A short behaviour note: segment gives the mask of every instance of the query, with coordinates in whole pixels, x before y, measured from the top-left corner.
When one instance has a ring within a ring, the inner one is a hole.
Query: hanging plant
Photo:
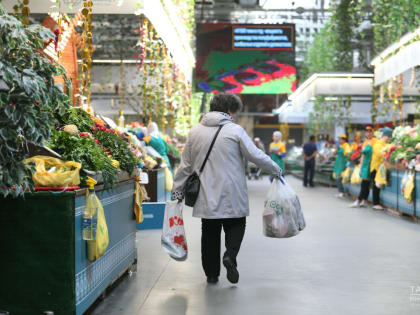
[[[53,112],[59,110],[65,104],[69,104],[69,98],[55,84],[53,77],[65,74],[65,70],[60,66],[52,64],[41,52],[47,42],[54,40],[54,34],[45,28],[38,25],[26,26],[16,18],[7,14],[0,4],[0,83],[0,120],[1,124],[0,135],[0,194],[16,196],[22,195],[28,189],[33,188],[31,174],[22,161],[28,157],[28,144],[41,145],[50,135],[50,127],[54,122]]]

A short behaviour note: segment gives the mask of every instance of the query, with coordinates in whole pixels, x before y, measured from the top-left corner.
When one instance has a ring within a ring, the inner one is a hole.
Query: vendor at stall
[[[137,133],[137,137],[141,140],[143,140],[146,144],[150,146],[158,152],[162,157],[170,169],[171,166],[168,155],[169,150],[167,144],[162,138],[159,131],[158,127],[156,123],[153,122],[148,125],[147,129],[142,127],[142,131],[141,131]]]
[[[373,209],[378,210],[383,210],[383,208],[380,204],[380,190],[375,183],[375,178],[378,171],[379,173],[379,168],[384,162],[383,154],[383,150],[392,137],[392,128],[386,127],[381,129],[382,138],[376,141],[372,148],[372,160],[370,166],[372,185]]]
[[[369,195],[371,180],[370,169],[370,165],[372,160],[372,156],[373,146],[376,143],[377,139],[373,137],[374,132],[372,126],[366,126],[365,137],[366,139],[363,144],[361,153],[362,155],[361,159],[361,163],[360,176],[362,179],[361,187],[358,199],[349,206],[353,208],[366,206],[367,200]]]
[[[282,170],[282,171],[284,175],[284,164],[283,157],[285,157],[286,153],[286,146],[284,142],[282,142],[282,133],[279,131],[275,131],[273,134],[273,142],[271,143],[269,148],[270,154],[271,159],[278,165],[279,165]],[[270,177],[270,182],[274,179]]]
[[[347,158],[351,151],[350,146],[347,140],[347,136],[344,134],[340,134],[338,137],[338,142],[336,154],[337,156],[335,161],[334,170],[333,170],[339,193],[335,196],[340,198],[344,197],[344,187],[342,181],[342,177],[341,175],[347,167]]]
[[[361,132],[359,131],[358,130],[355,134],[354,139],[350,147],[351,151],[355,151],[360,147],[362,146]]]

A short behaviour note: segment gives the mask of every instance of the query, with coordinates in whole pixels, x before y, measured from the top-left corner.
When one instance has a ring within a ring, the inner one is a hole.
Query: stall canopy
[[[417,30],[404,36],[397,42],[387,48],[372,61],[371,65],[375,67],[374,76],[374,82],[375,86],[380,85],[388,81],[401,74],[403,74],[410,70],[415,68],[420,65],[420,27]],[[403,93],[406,95],[419,95],[418,89],[412,84],[405,84]],[[406,83],[414,80],[404,80]]]
[[[318,95],[335,96],[371,96],[372,92],[373,74],[339,73],[315,73],[301,85],[299,87],[289,98],[295,109],[299,109],[314,97]]]
[[[309,114],[313,111],[314,103],[311,100],[299,108],[295,106],[290,102],[287,102],[278,110],[276,112],[279,118],[279,123],[298,124],[308,124],[310,116]],[[372,124],[371,106],[362,98],[357,99],[353,99],[351,108],[350,117],[350,124]],[[387,122],[391,119],[390,115],[389,117],[378,117],[377,122],[380,123]],[[333,104],[333,102],[337,102],[337,98],[327,98],[326,102]],[[385,106],[379,103],[378,108],[381,112]]]

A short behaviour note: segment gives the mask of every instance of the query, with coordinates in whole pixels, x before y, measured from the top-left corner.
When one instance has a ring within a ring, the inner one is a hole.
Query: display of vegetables
[[[91,128],[92,132],[94,136],[99,142],[103,146],[108,150],[112,157],[120,163],[120,168],[130,174],[132,173],[136,164],[136,159],[133,154],[130,150],[128,146],[128,142],[119,137],[113,130],[104,127],[97,123],[97,126]]]
[[[112,162],[104,151],[93,139],[88,136],[76,135],[63,131],[53,130],[51,138],[47,144],[50,148],[60,154],[64,160],[75,161],[81,163],[83,169],[96,172],[102,172],[105,187],[111,187],[117,178],[118,170],[113,166]]]
[[[80,108],[75,108],[69,107],[62,111],[57,113],[56,114],[57,124],[56,128],[60,129],[60,127],[64,125],[64,130],[72,134],[77,134],[81,137],[90,138],[108,155],[109,155],[115,160],[119,162],[119,167],[130,174],[132,173],[137,162],[135,157],[130,150],[129,143],[118,135],[115,130],[106,127],[104,122],[99,117],[92,117],[87,112]]]
[[[416,168],[416,170],[420,170],[420,125],[416,125],[412,127],[410,126],[401,126],[394,129],[393,134],[392,145],[384,149],[383,153],[386,161],[392,164],[402,164],[409,168]]]

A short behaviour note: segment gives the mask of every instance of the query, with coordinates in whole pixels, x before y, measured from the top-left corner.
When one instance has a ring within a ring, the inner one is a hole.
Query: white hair
[[[280,141],[281,139],[282,141],[282,133],[279,131],[275,131],[273,134],[273,135],[278,137]]]
[[[160,136],[160,134],[158,126],[155,122],[151,122],[148,126],[148,135],[156,137]]]

